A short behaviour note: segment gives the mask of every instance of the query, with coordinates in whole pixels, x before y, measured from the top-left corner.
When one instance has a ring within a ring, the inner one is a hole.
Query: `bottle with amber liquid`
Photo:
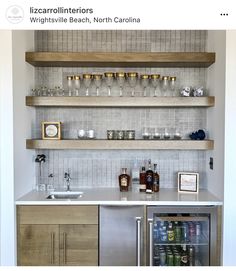
[[[119,175],[119,181],[120,191],[122,192],[126,191],[124,192],[128,191],[130,183],[130,177],[127,173],[127,168],[122,168],[122,173],[123,174]]]
[[[142,169],[139,175],[139,179],[140,183],[139,190],[141,192],[146,192],[146,174],[145,167],[142,167]]]
[[[153,179],[153,192],[159,192],[159,175],[157,171],[157,164],[154,164],[154,168]]]
[[[152,193],[153,191],[153,173],[151,164],[151,160],[148,160],[148,170],[146,172],[146,193]]]

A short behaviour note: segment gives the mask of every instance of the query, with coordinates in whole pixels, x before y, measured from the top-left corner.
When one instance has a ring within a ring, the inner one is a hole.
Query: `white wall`
[[[15,253],[15,224],[14,191],[14,178],[13,171],[14,173],[13,158],[13,99],[12,76],[12,31],[0,31],[1,42],[0,43],[0,119],[0,130],[1,134],[0,149],[1,164],[0,197],[0,246],[1,260],[0,265],[14,265]]]
[[[209,132],[210,138],[214,139],[214,150],[206,152],[206,159],[207,163],[206,167],[206,171],[208,183],[208,190],[214,194],[222,200],[223,200],[224,178],[224,129],[225,95],[225,55],[226,31],[208,31],[208,39],[207,52],[216,52],[216,62],[208,68],[207,79],[208,86],[207,87],[209,90],[209,95],[215,96],[215,107],[207,109],[207,125]],[[208,165],[210,157],[213,157],[214,161],[214,169],[210,170]]]
[[[35,151],[26,150],[25,143],[25,138],[31,138],[31,129],[33,121],[35,118],[35,108],[25,106],[25,96],[30,94],[30,89],[34,87],[34,67],[25,62],[25,51],[34,51],[34,31],[13,31],[13,41],[12,45],[13,55],[13,97],[14,119],[14,168],[15,190],[15,199],[16,199],[34,188],[35,182],[35,167],[33,159]]]
[[[236,30],[232,31],[226,31],[226,84],[225,107],[225,171],[224,176],[225,180],[224,185],[224,222],[223,237],[224,235],[223,244],[223,265],[236,265],[235,249],[236,239],[236,232],[235,234],[236,226],[236,177],[235,173],[236,137]]]
[[[33,157],[34,152],[25,149],[25,139],[31,136],[31,122],[34,117],[34,109],[25,107],[25,96],[33,85],[34,79],[34,68],[25,62],[24,58],[25,51],[30,50],[34,50],[34,31],[0,31],[1,42],[0,45],[0,91],[0,113],[1,149],[0,160],[1,164],[0,201],[0,265],[16,265],[16,231],[15,200],[20,196],[31,190],[35,183],[35,177]]]

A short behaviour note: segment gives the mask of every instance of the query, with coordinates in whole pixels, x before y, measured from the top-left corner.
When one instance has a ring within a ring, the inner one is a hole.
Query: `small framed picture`
[[[199,173],[189,172],[178,172],[178,192],[189,193],[198,193],[199,189]]]
[[[57,140],[61,139],[61,122],[42,122],[42,139],[46,139]]]

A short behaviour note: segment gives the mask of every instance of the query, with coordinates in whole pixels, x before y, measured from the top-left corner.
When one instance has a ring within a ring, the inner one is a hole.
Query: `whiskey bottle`
[[[181,259],[181,266],[189,266],[189,259],[186,247],[186,245],[184,245],[182,246]]]
[[[146,183],[146,193],[152,193],[153,191],[153,173],[151,164],[151,160],[148,160],[148,170],[146,172],[146,179],[145,177]]]
[[[146,174],[145,167],[142,167],[142,169],[140,173],[140,179],[139,177],[140,181],[140,186],[139,191],[142,192],[146,192]]]
[[[130,183],[130,177],[127,173],[127,168],[122,168],[122,173],[123,174],[119,175],[119,182],[120,190],[121,192],[128,191]]]
[[[153,179],[153,191],[155,192],[159,192],[159,175],[157,171],[157,164],[154,164],[154,168]]]

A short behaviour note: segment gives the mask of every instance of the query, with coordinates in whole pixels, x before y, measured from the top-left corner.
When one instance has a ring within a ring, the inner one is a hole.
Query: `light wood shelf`
[[[30,96],[26,96],[26,105],[29,106],[68,107],[150,107],[148,108],[155,107],[210,107],[214,106],[215,102],[215,97],[212,96],[208,97],[64,97],[50,97]]]
[[[123,53],[119,52],[109,52],[105,53],[99,52],[26,52],[25,57],[26,62],[27,62],[34,66],[40,67],[208,67],[215,62],[215,53],[209,52],[127,52]]]
[[[26,149],[70,149],[93,150],[210,150],[214,148],[214,140],[97,140],[48,140],[30,139],[26,139]]]

